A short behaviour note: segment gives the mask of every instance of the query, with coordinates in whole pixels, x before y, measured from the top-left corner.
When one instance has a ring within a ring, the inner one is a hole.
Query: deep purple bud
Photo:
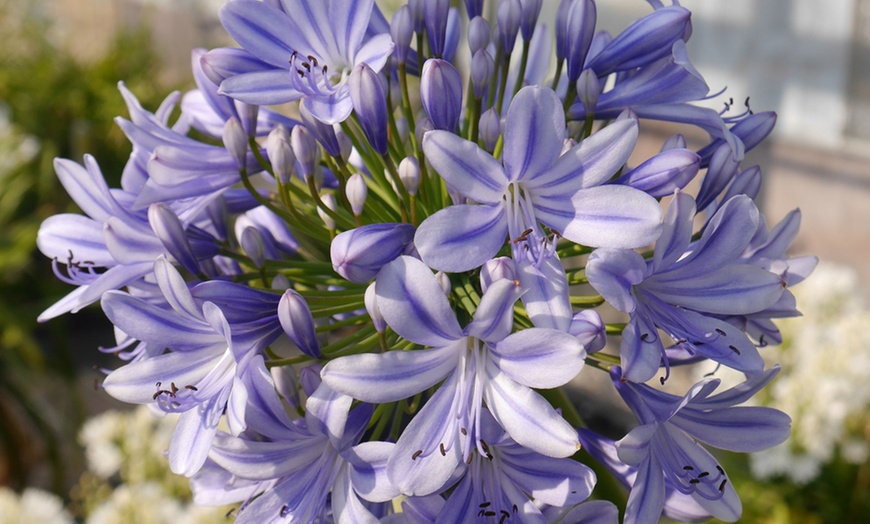
[[[538,19],[542,8],[542,0],[520,0],[522,11],[520,28],[522,36],[525,41],[531,40]]]
[[[509,257],[497,257],[486,262],[481,268],[480,276],[481,286],[481,290],[484,294],[489,286],[495,281],[503,279],[516,280],[516,272],[513,260]]]
[[[317,341],[314,321],[309,306],[303,297],[294,290],[288,289],[281,298],[278,305],[278,318],[283,329],[292,342],[305,354],[316,358],[321,355],[319,342]]]
[[[238,167],[245,168],[247,161],[246,162],[248,147],[248,137],[238,119],[233,117],[226,121],[223,131],[223,142],[226,149],[230,152]]]
[[[373,281],[367,288],[364,297],[365,308],[372,320],[374,326],[377,332],[382,333],[386,331],[386,323],[377,305],[377,299],[375,291],[375,284]]]
[[[495,108],[490,108],[481,115],[479,125],[479,134],[484,143],[484,147],[489,153],[493,151],[501,133],[501,120]]]
[[[557,63],[561,63],[567,56],[568,41],[567,33],[568,17],[571,7],[576,0],[560,0],[555,15],[555,33],[556,53]]]
[[[625,71],[646,65],[661,58],[671,55],[673,44],[679,40],[685,40],[691,32],[691,13],[681,6],[670,6],[658,10],[634,22],[608,44],[588,65],[602,77],[617,71]]]
[[[407,244],[412,242],[416,229],[411,224],[397,223],[378,223],[364,226],[341,233],[333,240],[330,249],[331,259],[335,272],[353,283],[365,283],[373,280],[381,268],[402,254]]]
[[[576,83],[577,94],[578,98],[583,105],[587,114],[593,114],[599,97],[602,91],[602,86],[598,77],[592,69],[584,69],[581,73]]]
[[[474,98],[482,99],[486,94],[494,73],[495,65],[494,60],[487,50],[481,48],[472,56],[471,71],[471,76]]]
[[[399,63],[405,63],[410,49],[410,45],[414,32],[414,27],[411,10],[407,5],[403,5],[394,13],[391,22],[390,31],[392,39],[395,45],[394,52],[396,58]]]
[[[568,329],[568,333],[578,338],[587,353],[594,353],[604,348],[606,344],[606,339],[605,324],[598,313],[594,310],[589,309],[581,311],[574,315],[571,324]]]
[[[321,156],[319,145],[313,135],[305,126],[297,125],[292,130],[290,136],[291,145],[302,172],[303,177],[306,179],[314,175],[319,163]]]
[[[565,37],[566,41],[564,45],[567,61],[567,74],[569,81],[573,83],[577,81],[584,67],[588,51],[594,35],[597,13],[593,0],[575,0],[572,4],[568,13]]]
[[[265,259],[265,245],[261,234],[259,230],[252,226],[248,226],[243,229],[239,239],[240,246],[250,259],[254,266],[258,268],[264,267]]]
[[[482,16],[484,3],[484,0],[465,0],[465,4],[468,18],[472,20],[476,17]]]
[[[408,0],[407,5],[410,11],[412,20],[414,26],[414,30],[418,35],[422,35],[424,30],[426,29],[425,23],[424,0]]]
[[[427,33],[431,52],[436,57],[442,57],[444,53],[450,4],[450,0],[423,0],[423,8]]]
[[[419,164],[416,158],[412,156],[403,158],[398,167],[398,173],[400,179],[408,193],[412,195],[416,195],[419,189],[420,177],[420,171]]]
[[[308,103],[304,97],[298,105],[300,114],[302,121],[307,129],[322,146],[329,156],[336,157],[340,155],[340,146],[337,139],[334,127],[330,124],[326,124],[314,117],[307,106]]]
[[[328,230],[335,230],[337,226],[335,220],[320,207],[318,206],[316,211],[326,226]],[[337,204],[335,197],[330,193],[322,195],[321,199],[325,206],[332,211],[336,210]]]
[[[687,149],[670,149],[653,156],[634,169],[617,178],[614,183],[628,185],[645,192],[656,198],[661,198],[673,194],[676,189],[681,189],[694,179],[699,169],[700,163],[700,156]]]
[[[734,196],[742,194],[746,195],[753,199],[757,197],[761,188],[762,176],[759,166],[753,166],[741,172],[736,176],[723,197],[722,203]]]
[[[368,189],[364,177],[359,173],[355,173],[347,180],[346,187],[346,195],[354,215],[361,215],[363,211]]]
[[[519,0],[503,0],[498,4],[497,17],[499,36],[505,53],[512,53],[522,20],[523,11]]]
[[[471,54],[474,55],[478,50],[487,48],[489,44],[491,36],[491,29],[489,23],[483,18],[479,16],[470,21],[468,31],[468,41]]]
[[[444,60],[436,59],[429,59],[424,63],[420,83],[420,93],[422,103],[435,129],[445,130],[453,132],[457,128],[462,107],[462,79],[460,74],[453,64]]]
[[[349,80],[350,92],[355,112],[361,126],[373,149],[381,155],[386,154],[388,147],[387,128],[387,105],[386,94],[380,76],[376,73],[365,63],[359,63],[352,71]]]
[[[681,149],[687,147],[687,143],[685,138],[681,133],[677,133],[666,140],[663,144],[661,150],[663,152],[672,149]]]
[[[730,146],[724,142],[713,154],[709,164],[696,200],[697,210],[703,210],[718,197],[738,172],[739,166],[739,162]]]
[[[290,145],[290,139],[288,131],[284,126],[279,124],[270,133],[266,141],[266,151],[274,174],[282,184],[287,184],[295,173],[296,167],[296,157]]]
[[[200,269],[183,226],[175,212],[166,203],[156,203],[150,205],[148,209],[148,220],[153,231],[167,252],[188,271],[195,275],[200,273]]]

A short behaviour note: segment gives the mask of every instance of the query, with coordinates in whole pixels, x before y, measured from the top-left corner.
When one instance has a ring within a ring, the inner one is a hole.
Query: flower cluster
[[[131,116],[116,120],[134,147],[118,188],[108,188],[95,159],[55,161],[58,177],[85,215],[63,214],[44,221],[37,242],[62,279],[77,287],[41,315],[41,321],[99,302],[116,329],[114,353],[125,362],[102,381],[108,395],[179,416],[167,452],[172,471],[190,478],[197,502],[236,505],[238,522],[493,522],[614,522],[620,511],[610,501],[587,501],[598,479],[577,452],[582,446],[630,488],[625,522],[655,522],[660,517],[738,519],[741,503],[724,470],[700,443],[745,453],[776,445],[788,436],[790,419],[772,408],[738,407],[770,381],[778,368],[766,370],[758,348],[780,339],[772,319],[798,315],[790,287],[811,272],[814,259],[789,259],[790,223],[769,231],[753,202],[760,188],[760,169],[742,166],[743,155],[771,132],[775,114],[706,109],[692,103],[708,96],[708,87],[689,59],[685,43],[693,31],[688,9],[651,0],[652,11],[615,36],[598,29],[594,0],[560,0],[553,19],[540,19],[542,0],[500,0],[484,19],[484,1],[410,0],[387,18],[373,0],[229,0],[220,10],[221,23],[240,47],[193,51],[194,90],[149,112],[121,85]],[[607,372],[639,424],[616,442],[586,428],[563,388],[585,368]],[[719,380],[706,378],[680,397],[661,392],[671,367],[709,359],[744,373],[746,382],[714,395]],[[706,145],[693,151],[678,133],[649,159],[630,166],[642,118],[692,125],[710,135]],[[624,323],[604,323],[596,308],[605,304],[625,314]],[[684,189],[701,177],[695,197]],[[622,338],[607,349],[608,335]],[[181,118],[170,118],[180,101]]]

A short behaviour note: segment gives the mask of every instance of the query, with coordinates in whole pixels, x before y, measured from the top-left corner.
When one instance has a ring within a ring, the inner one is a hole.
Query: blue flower
[[[682,397],[660,392],[646,385],[624,381],[618,366],[610,373],[619,393],[638,418],[641,424],[616,443],[619,460],[637,469],[626,511],[625,523],[657,522],[664,505],[666,487],[670,487],[683,494],[691,496],[698,504],[715,517],[727,521],[737,521],[742,510],[739,498],[723,468],[696,440],[721,449],[742,452],[760,451],[781,443],[789,437],[791,420],[788,416],[772,408],[760,407],[734,407],[744,402],[766,385],[780,370],[775,367],[750,379],[727,391],[712,396],[720,383],[719,379],[708,378],[696,384]]]
[[[249,54],[266,64],[262,69],[241,72],[221,82],[220,92],[238,100],[259,105],[275,105],[303,98],[312,114],[324,123],[333,124],[345,120],[353,110],[347,78],[354,66],[364,63],[378,73],[392,53],[393,45],[387,27],[381,34],[367,35],[374,6],[374,0],[285,0],[280,4],[250,0],[234,0],[224,5],[220,12],[221,21],[228,32]]]
[[[635,251],[598,249],[590,256],[586,270],[590,283],[617,309],[632,315],[624,331],[620,354],[625,379],[642,383],[653,377],[662,363],[669,365],[663,342],[657,331],[661,329],[692,354],[699,354],[746,373],[758,374],[763,368],[763,361],[756,348],[743,332],[718,317],[754,313],[773,305],[783,293],[784,283],[780,276],[755,265],[745,263],[740,257],[756,231],[759,214],[751,200],[744,196],[734,197],[723,205],[710,221],[698,242],[692,242],[692,229],[695,210],[693,198],[685,193],[677,193],[667,212],[662,235],[656,245],[653,258],[648,261]]]
[[[510,335],[513,315],[512,307],[521,292],[513,281],[502,279],[490,284],[471,323],[462,330],[431,270],[420,261],[409,257],[400,257],[382,270],[376,282],[378,308],[389,326],[407,340],[432,349],[346,356],[328,363],[322,371],[323,381],[337,391],[367,402],[390,402],[410,397],[443,381],[437,391],[405,429],[388,464],[389,476],[404,494],[428,495],[442,488],[454,471],[477,448],[484,400],[497,423],[518,443],[538,453],[553,457],[571,456],[577,449],[576,432],[533,388],[553,388],[564,384],[580,371],[585,354],[581,341],[565,332],[534,327]]]

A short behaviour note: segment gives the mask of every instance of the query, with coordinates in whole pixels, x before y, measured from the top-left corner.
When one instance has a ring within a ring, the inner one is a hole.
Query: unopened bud
[[[519,32],[523,14],[520,0],[502,0],[498,6],[497,15],[498,29],[504,51],[510,54],[513,50],[517,36]]]
[[[362,214],[368,191],[365,179],[360,173],[354,173],[348,180],[346,184],[346,195],[354,215],[358,216]]]
[[[305,354],[314,357],[320,357],[320,346],[317,340],[313,317],[306,301],[301,295],[292,289],[288,289],[282,296],[278,305],[278,318],[283,329],[292,342]]]
[[[470,20],[468,31],[468,42],[472,56],[478,51],[482,49],[486,49],[489,44],[491,36],[491,29],[489,24],[482,16],[478,16]]]
[[[397,61],[401,64],[406,62],[408,54],[410,51],[410,45],[414,31],[414,27],[411,10],[406,4],[395,11],[391,20],[390,33],[395,46],[394,51]]]
[[[321,157],[320,148],[316,140],[310,131],[304,125],[297,125],[292,130],[290,136],[290,142],[302,172],[303,177],[307,179],[315,174],[317,168]]]
[[[439,271],[435,275],[436,281],[439,285],[446,296],[450,297],[449,296],[452,290],[451,282],[447,274],[443,272]]]
[[[495,108],[490,108],[482,114],[480,118],[479,129],[480,138],[483,140],[485,149],[491,153],[494,149],[496,144],[501,133],[501,120]]]
[[[268,157],[274,174],[282,184],[288,184],[290,180],[295,173],[296,167],[296,157],[290,145],[290,139],[288,131],[284,126],[280,124],[271,131],[266,141],[266,148]]]
[[[373,280],[382,267],[396,258],[402,255],[408,243],[412,242],[416,228],[410,224],[398,223],[379,223],[359,227],[339,234],[333,240],[330,247],[330,255],[334,270],[343,277],[355,283],[365,283]]]
[[[350,93],[356,115],[360,125],[373,149],[378,153],[382,155],[386,153],[388,148],[387,129],[387,101],[383,84],[378,74],[365,63],[361,63],[354,67],[349,79]]]
[[[420,171],[419,164],[416,158],[411,156],[403,158],[398,167],[398,172],[400,180],[409,194],[416,195],[419,189],[420,177]]]
[[[586,111],[587,115],[592,114],[594,110],[602,90],[602,86],[595,72],[591,69],[584,69],[580,75],[576,83],[577,94]]]
[[[238,119],[233,117],[226,121],[223,131],[223,142],[225,147],[231,155],[240,169],[246,167],[247,161],[246,162],[248,147],[248,138]]]
[[[481,282],[481,290],[484,294],[489,286],[495,281],[503,279],[516,280],[516,272],[513,260],[509,257],[497,257],[486,262],[481,268],[480,278]]]
[[[244,228],[240,236],[239,241],[241,248],[247,255],[255,267],[262,268],[265,263],[265,248],[263,239],[260,231],[253,227],[249,226]]]
[[[365,308],[372,320],[375,328],[379,333],[383,333],[386,329],[386,323],[377,305],[377,299],[375,291],[375,284],[373,281],[367,288],[364,297]]]
[[[423,9],[426,29],[432,54],[436,57],[442,57],[445,49],[449,11],[450,7],[450,0],[423,0]]]
[[[495,68],[495,63],[492,57],[488,51],[484,49],[480,49],[473,54],[471,66],[471,77],[474,97],[480,99],[485,96],[490,85]]]
[[[542,6],[542,0],[520,0],[522,10],[520,31],[524,40],[527,41],[531,40]]]
[[[318,207],[317,210],[318,214],[326,226],[330,230],[335,230],[337,226],[333,218],[320,207]],[[337,204],[335,198],[330,192],[321,197],[321,200],[328,209],[335,211]]]
[[[681,134],[677,133],[666,140],[663,144],[661,150],[663,152],[672,149],[685,149],[687,145],[685,137]]]
[[[435,129],[450,131],[454,131],[457,127],[462,107],[462,78],[457,69],[448,61],[437,59],[430,59],[424,63],[420,82],[420,91],[422,103]]]

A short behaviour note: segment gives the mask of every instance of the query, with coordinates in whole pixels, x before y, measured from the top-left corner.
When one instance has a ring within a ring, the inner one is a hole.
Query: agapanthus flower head
[[[173,471],[190,477],[198,504],[234,504],[238,522],[509,523],[611,524],[623,510],[627,522],[739,518],[737,488],[704,445],[745,452],[775,445],[788,435],[789,417],[774,410],[740,406],[772,380],[777,368],[766,369],[759,347],[781,341],[775,319],[799,315],[792,287],[809,275],[817,259],[788,254],[801,218],[795,210],[770,230],[752,200],[762,187],[761,167],[741,165],[745,153],[770,133],[776,115],[734,108],[730,99],[722,113],[695,103],[712,95],[685,48],[693,29],[687,8],[650,0],[653,11],[614,36],[601,27],[593,0],[561,0],[549,20],[540,0],[499,0],[484,14],[482,1],[410,0],[388,20],[373,0],[229,0],[220,10],[221,23],[241,47],[193,51],[194,92],[172,94],[152,113],[120,84],[130,117],[116,120],[134,148],[116,190],[107,185],[95,159],[55,161],[59,180],[84,213],[50,216],[39,230],[38,247],[53,260],[56,275],[77,288],[40,315],[42,321],[98,301],[115,328],[113,346],[100,349],[122,359],[103,381],[104,391],[121,400],[181,414],[167,456]],[[616,442],[588,430],[574,403],[597,403],[596,391],[574,390],[570,382],[604,370],[639,423]],[[717,395],[718,379],[706,378],[680,395],[661,390],[671,367],[708,361],[740,370],[746,382]],[[641,159],[635,149],[643,118],[701,127],[711,138],[694,152],[680,132],[664,141],[659,153]],[[596,480],[588,461],[596,459],[631,490],[627,508],[588,498]],[[466,27],[468,48],[458,46]],[[180,99],[182,116],[171,119]]]

